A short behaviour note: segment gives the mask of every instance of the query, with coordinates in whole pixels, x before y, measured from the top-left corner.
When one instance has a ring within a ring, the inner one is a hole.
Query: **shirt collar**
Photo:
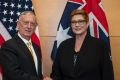
[[[25,44],[26,44],[30,42],[31,42],[31,38],[29,41],[22,37],[18,31],[18,35],[22,40]]]

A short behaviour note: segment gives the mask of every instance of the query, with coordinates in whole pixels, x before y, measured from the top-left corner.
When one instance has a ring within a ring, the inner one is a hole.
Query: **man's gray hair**
[[[31,14],[35,16],[35,13],[32,11],[23,11],[25,12],[21,12],[20,16],[19,14],[19,19],[18,20],[22,19],[21,18],[21,16],[28,14]]]

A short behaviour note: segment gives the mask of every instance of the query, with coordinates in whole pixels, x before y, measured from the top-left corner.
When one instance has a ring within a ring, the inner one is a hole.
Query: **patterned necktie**
[[[27,46],[32,56],[33,60],[35,64],[36,71],[38,72],[38,69],[37,64],[38,66],[37,61],[37,57],[38,56],[34,55],[32,48],[32,43],[30,42],[26,44],[28,45]],[[36,57],[36,58],[35,59],[35,57]]]
[[[34,58],[32,48],[32,43],[30,42],[26,44],[28,45],[27,46],[32,56],[33,60],[34,60]],[[35,62],[36,61],[34,61],[34,62]]]

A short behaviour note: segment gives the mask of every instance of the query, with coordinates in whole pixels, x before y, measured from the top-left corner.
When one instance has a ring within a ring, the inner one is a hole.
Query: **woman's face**
[[[79,15],[74,15],[71,20],[71,24],[72,30],[76,35],[81,35],[85,32],[87,32],[88,24],[87,20],[84,19],[83,15],[77,14]]]

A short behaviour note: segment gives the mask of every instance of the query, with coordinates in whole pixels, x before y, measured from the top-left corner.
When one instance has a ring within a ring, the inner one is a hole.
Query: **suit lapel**
[[[38,75],[40,75],[41,71],[40,73],[41,69],[41,53],[40,49],[36,44],[32,42],[33,43],[33,47],[35,51],[36,57],[37,55],[38,65]]]
[[[36,71],[34,61],[32,56],[29,50],[25,44],[22,40],[23,39],[19,38],[18,34],[17,36],[16,34],[15,39],[17,43],[16,45],[19,45],[17,46],[21,49],[19,49],[22,55],[23,52],[23,55],[27,57],[31,63],[34,70],[35,71]]]
[[[88,46],[90,39],[90,38],[89,34],[87,34],[84,40],[80,50],[79,53],[76,64],[76,69],[80,69],[79,68],[80,66],[82,61],[82,57],[83,59],[84,57],[87,53],[89,45]],[[76,71],[77,71],[78,70],[76,70]]]

